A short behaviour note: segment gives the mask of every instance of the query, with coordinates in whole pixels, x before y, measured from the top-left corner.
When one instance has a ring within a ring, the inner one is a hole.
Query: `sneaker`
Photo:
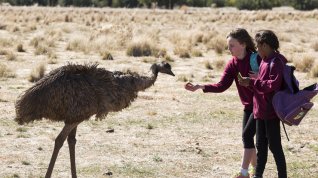
[[[256,168],[254,166],[250,166],[249,169],[249,173],[250,177],[253,177],[256,173]]]
[[[250,178],[249,173],[247,176],[243,176],[241,172],[236,173],[233,177],[234,178]]]

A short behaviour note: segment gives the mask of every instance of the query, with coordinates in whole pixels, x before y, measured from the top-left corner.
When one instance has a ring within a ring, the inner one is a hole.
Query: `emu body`
[[[159,72],[168,74],[174,76],[168,63],[163,62],[151,66],[152,76],[141,76],[135,73],[124,73],[119,71],[111,72],[101,68],[97,68],[97,65],[77,65],[71,64],[55,69],[36,83],[31,88],[27,89],[23,95],[18,99],[15,106],[16,110],[16,116],[15,120],[20,124],[22,124],[45,118],[55,121],[62,121],[66,124],[55,140],[55,145],[49,166],[45,177],[50,178],[60,149],[67,137],[69,146],[72,177],[76,178],[75,153],[76,133],[77,125],[94,115],[100,119],[105,118],[108,112],[117,112],[129,106],[132,101],[136,98],[138,93],[153,85],[157,78]]]

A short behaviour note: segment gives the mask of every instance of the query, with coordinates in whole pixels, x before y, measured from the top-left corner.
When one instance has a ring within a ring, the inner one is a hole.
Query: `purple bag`
[[[295,125],[297,126],[313,106],[313,103],[309,101],[318,93],[318,86],[316,83],[303,89],[304,90],[299,90],[299,84],[293,73],[295,69],[293,66],[289,66],[284,63],[284,69],[283,73],[284,81],[284,89],[277,92],[275,94],[272,101],[273,107],[277,115],[283,123],[285,123],[290,126]]]

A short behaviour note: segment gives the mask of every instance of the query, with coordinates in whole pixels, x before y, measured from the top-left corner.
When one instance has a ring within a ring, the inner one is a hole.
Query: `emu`
[[[85,65],[71,64],[66,65],[51,71],[48,75],[45,76],[22,94],[15,103],[16,115],[15,121],[21,124],[27,123],[44,118],[54,121],[63,121],[65,124],[62,130],[56,138],[54,148],[48,168],[45,177],[50,178],[60,149],[67,137],[70,155],[72,177],[76,178],[75,150],[77,126],[82,122],[89,119],[93,114],[98,119],[105,118],[108,112],[116,112],[128,107],[131,103],[136,98],[139,91],[143,91],[153,85],[157,78],[159,72],[174,76],[170,64],[164,62],[153,64],[150,68],[152,72],[151,76],[141,76],[136,73],[115,71],[114,72],[108,71],[103,68],[98,68],[96,64]]]

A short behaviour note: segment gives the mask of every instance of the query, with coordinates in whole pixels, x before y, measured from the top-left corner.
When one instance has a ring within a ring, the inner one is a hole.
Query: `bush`
[[[315,60],[313,56],[304,56],[303,59],[299,60],[294,60],[294,64],[296,68],[296,70],[300,71],[301,72],[309,72],[311,69],[313,65]]]
[[[318,64],[317,64],[313,67],[312,68],[310,73],[311,77],[317,78],[318,76]]]
[[[12,72],[7,66],[1,63],[0,64],[0,78],[14,78],[15,76],[14,72],[13,74]]]
[[[43,78],[43,77],[45,73],[46,67],[45,68],[44,64],[40,64],[40,65],[33,69],[30,75],[28,80],[31,82],[36,82],[42,78]]]
[[[249,10],[260,9],[270,9],[275,6],[279,5],[278,3],[270,2],[274,0],[257,0],[259,1],[251,0],[237,0],[235,4],[238,9],[245,9]]]
[[[160,50],[153,45],[148,42],[144,41],[145,42],[139,42],[131,43],[128,47],[126,53],[129,56],[139,57],[142,56],[156,56]]]

